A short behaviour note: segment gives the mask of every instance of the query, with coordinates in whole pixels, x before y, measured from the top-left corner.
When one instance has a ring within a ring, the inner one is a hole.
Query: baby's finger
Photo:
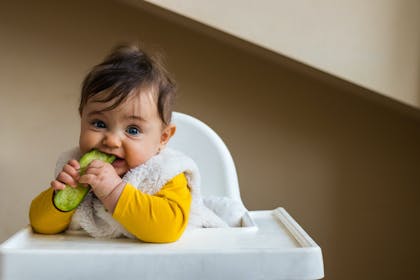
[[[73,167],[74,169],[79,170],[80,168],[80,163],[76,160],[73,159],[69,161],[68,164],[69,165]]]
[[[61,183],[69,185],[73,187],[76,187],[77,185],[77,181],[71,176],[65,172],[60,172],[56,180],[60,181]]]
[[[103,161],[99,160],[94,160],[89,164],[88,168],[101,168],[103,167],[105,163]]]
[[[67,164],[63,167],[63,171],[69,175],[76,181],[77,181],[79,177],[79,173],[78,169],[77,169],[72,166],[68,164]]]
[[[104,165],[105,167],[104,162],[103,162],[99,160],[95,160],[91,162],[85,171],[85,174],[93,174],[98,175],[102,172]]]
[[[52,180],[50,184],[51,186],[54,190],[63,190],[65,187],[66,186],[62,183],[56,180],[53,181]]]
[[[96,180],[96,178],[97,176],[93,174],[86,174],[88,173],[84,174],[84,175],[80,177],[79,182],[79,183],[89,185],[93,185]]]

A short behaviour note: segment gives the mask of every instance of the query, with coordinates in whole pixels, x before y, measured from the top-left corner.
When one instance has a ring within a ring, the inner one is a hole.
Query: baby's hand
[[[80,166],[79,162],[75,160],[70,160],[63,168],[61,172],[58,175],[56,179],[51,182],[51,187],[55,190],[60,190],[64,189],[66,185],[68,185],[72,187],[76,187],[80,176],[79,177],[79,172]]]
[[[107,197],[118,185],[122,183],[122,180],[116,172],[113,166],[100,160],[93,160],[89,165],[84,174],[80,178],[78,183],[89,184],[97,197],[102,200],[102,199]]]

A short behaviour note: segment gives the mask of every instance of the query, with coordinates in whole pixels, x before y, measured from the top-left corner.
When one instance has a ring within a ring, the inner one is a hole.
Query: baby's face
[[[106,92],[91,98],[84,107],[81,118],[81,130],[79,142],[81,152],[84,153],[89,151],[94,148],[106,153],[115,155],[117,158],[112,164],[119,176],[123,176],[128,170],[142,164],[160,151],[175,131],[175,126],[169,125],[164,128],[157,109],[157,105],[152,93],[139,91],[133,94],[113,110],[105,111],[103,110],[113,104],[114,100],[105,103],[99,102],[106,94]]]

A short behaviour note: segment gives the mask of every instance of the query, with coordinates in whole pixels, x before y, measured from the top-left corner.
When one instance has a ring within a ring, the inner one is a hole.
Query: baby
[[[119,46],[104,61],[93,68],[83,82],[79,111],[81,118],[81,128],[78,147],[62,154],[57,163],[56,179],[51,182],[51,186],[32,201],[29,214],[31,226],[36,233],[55,234],[69,229],[84,230],[93,237],[112,238],[124,236],[148,242],[173,242],[180,238],[188,224],[197,227],[223,227],[227,224],[205,206],[200,194],[198,169],[193,161],[181,153],[165,147],[176,131],[175,125],[171,123],[171,118],[175,96],[175,85],[164,68],[154,59],[136,47],[132,46]],[[53,198],[56,191],[64,189],[66,184],[74,188],[78,182],[91,187],[91,191],[77,209],[69,212],[63,212],[54,207]],[[90,164],[83,175],[79,174],[79,160],[81,155],[93,149],[116,156],[116,160],[111,164],[96,160]]]

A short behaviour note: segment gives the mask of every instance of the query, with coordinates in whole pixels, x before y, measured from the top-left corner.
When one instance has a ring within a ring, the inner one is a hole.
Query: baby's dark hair
[[[166,125],[170,124],[175,99],[176,91],[175,82],[170,78],[168,73],[159,60],[150,56],[136,46],[132,45],[120,45],[115,48],[104,60],[103,62],[93,67],[84,80],[82,84],[81,97],[79,108],[79,112],[81,116],[84,107],[87,103],[89,99],[105,90],[109,90],[109,94],[98,102],[107,102],[115,100],[113,104],[104,110],[112,110],[121,104],[130,94],[135,89],[152,89],[156,96],[158,112],[162,122]]]

